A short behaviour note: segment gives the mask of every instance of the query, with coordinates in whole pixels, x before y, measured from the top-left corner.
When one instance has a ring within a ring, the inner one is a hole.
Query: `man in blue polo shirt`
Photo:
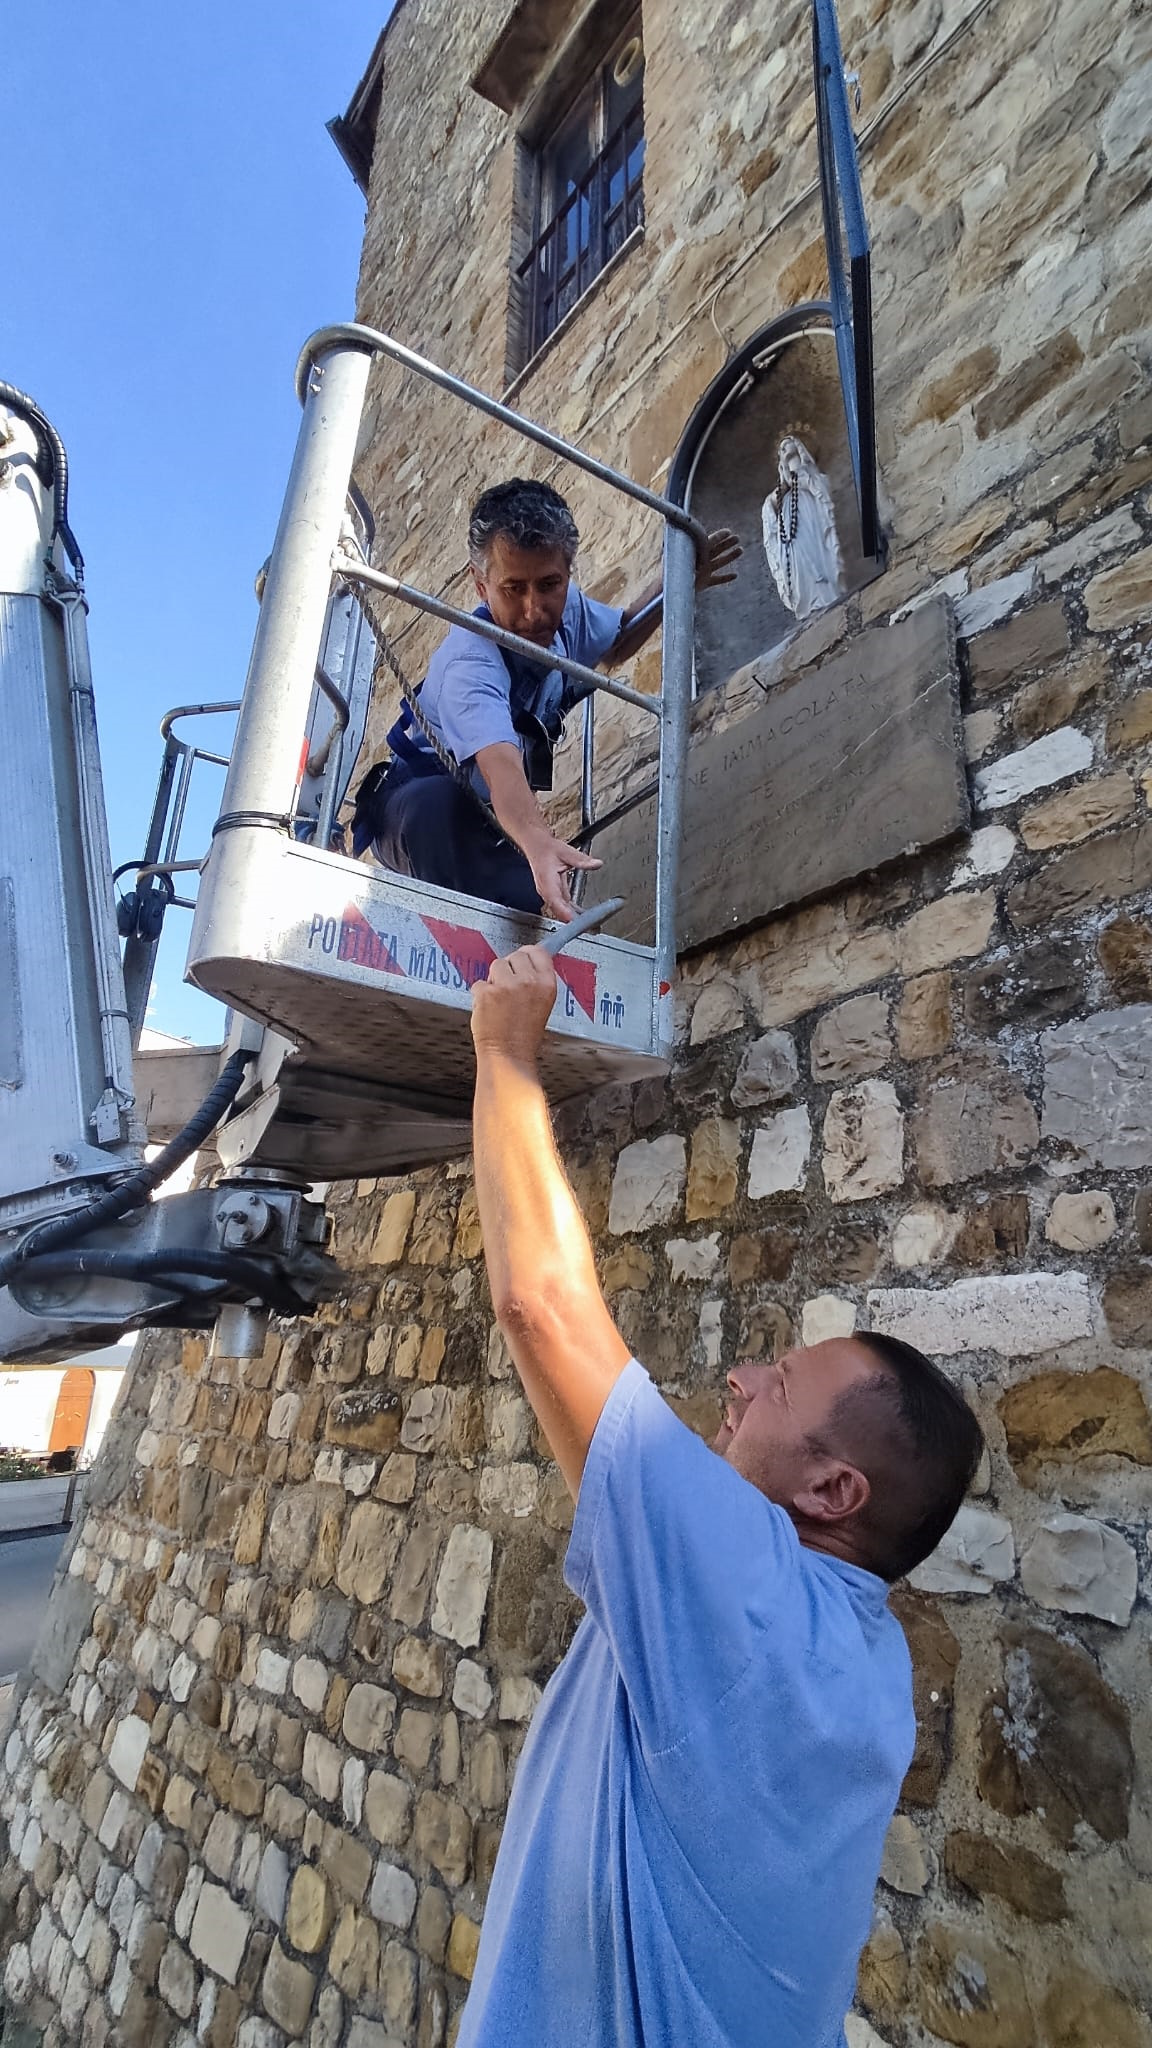
[[[710,1448],[676,1419],[616,1329],[599,1288],[587,1233],[555,1151],[536,1061],[557,988],[550,958],[533,946],[496,963],[473,994],[477,1073],[474,1118],[476,1184],[493,1304],[527,1394],[577,1504],[565,1575],[588,1611],[541,1701],[519,1762],[457,2048],[841,2048],[885,1836],[914,1746],[910,1667],[904,1636],[886,1604],[889,1585],[931,1552],[951,1522],[978,1465],[982,1435],[962,1396],[931,1362],[901,1341],[863,1334],[731,1370],[724,1423]]]
[[[570,875],[602,864],[556,836],[541,810],[536,794],[552,788],[552,756],[566,714],[586,692],[564,675],[507,652],[463,627],[454,626],[432,656],[415,712],[407,707],[387,737],[393,759],[385,771],[372,770],[358,794],[352,841],[357,855],[370,844],[385,867],[510,907],[567,921],[572,917]],[[568,503],[548,484],[516,478],[486,491],[473,507],[469,527],[469,559],[483,618],[590,668],[629,661],[660,624],[659,583],[624,611],[589,599],[570,578],[580,537]],[[712,536],[709,556],[698,572],[699,588],[730,581],[740,543],[726,530]]]

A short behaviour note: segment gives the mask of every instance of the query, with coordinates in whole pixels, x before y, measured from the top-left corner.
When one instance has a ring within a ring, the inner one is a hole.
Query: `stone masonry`
[[[974,830],[682,963],[676,1068],[667,1080],[602,1093],[561,1119],[559,1134],[620,1327],[686,1421],[708,1432],[730,1364],[868,1326],[924,1344],[960,1382],[986,1428],[990,1455],[948,1540],[894,1597],[914,1655],[920,1740],[889,1841],[848,2039],[855,2048],[1152,2048],[1152,1842],[1148,1686],[1152,1489],[1152,441],[1152,17],[1132,0],[843,0],[844,56],[861,81],[861,169],[873,233],[879,451],[891,554],[888,572],[800,634],[780,658],[789,673],[939,589],[952,598],[960,641]],[[329,1190],[347,1289],[313,1323],[278,1326],[254,1363],[166,1333],[141,1344],[35,1659],[13,1700],[0,1780],[0,1923],[7,2043],[104,2048],[439,2048],[455,2039],[518,1749],[578,1614],[561,1572],[571,1509],[491,1322],[471,1177],[464,1165]],[[795,0],[682,8],[647,0],[645,228],[520,380],[515,402],[659,488],[690,411],[731,350],[777,313],[824,290],[806,9]],[[468,86],[506,20],[504,0],[462,10],[405,0],[388,29],[359,314],[489,390],[501,386],[516,126]],[[390,569],[459,596],[464,508],[487,479],[548,462],[383,370],[373,382],[360,468]],[[620,600],[654,569],[653,524],[577,477],[587,587]],[[640,771],[636,714],[612,706],[597,735],[604,798]],[[748,706],[740,679],[697,706],[711,727]],[[559,759],[558,813],[570,818],[578,746]],[[401,644],[415,676],[430,639],[418,627]]]

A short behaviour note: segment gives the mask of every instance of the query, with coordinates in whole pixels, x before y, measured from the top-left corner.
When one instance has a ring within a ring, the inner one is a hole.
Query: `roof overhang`
[[[388,20],[378,36],[368,65],[353,94],[343,115],[339,115],[326,122],[327,130],[360,189],[367,197],[382,95],[385,43],[403,0],[396,0]]]

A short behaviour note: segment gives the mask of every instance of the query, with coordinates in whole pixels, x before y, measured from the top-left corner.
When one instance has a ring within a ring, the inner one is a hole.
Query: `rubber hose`
[[[252,1050],[243,1049],[230,1056],[208,1096],[182,1130],[155,1157],[86,1208],[39,1227],[26,1238],[19,1249],[0,1262],[0,1286],[6,1285],[17,1265],[30,1258],[74,1243],[76,1239],[141,1207],[153,1190],[186,1161],[216,1126],[239,1091],[247,1065],[255,1055]]]
[[[78,1274],[133,1280],[146,1284],[179,1286],[190,1277],[213,1279],[243,1288],[276,1306],[297,1310],[303,1305],[288,1281],[244,1255],[208,1250],[172,1250],[148,1253],[80,1247],[34,1255],[20,1262],[20,1278],[36,1281]]]
[[[23,416],[36,434],[40,450],[38,469],[42,481],[53,488],[55,527],[64,543],[79,580],[83,578],[83,558],[68,521],[68,459],[62,439],[35,401],[17,387],[0,379],[0,403]]]

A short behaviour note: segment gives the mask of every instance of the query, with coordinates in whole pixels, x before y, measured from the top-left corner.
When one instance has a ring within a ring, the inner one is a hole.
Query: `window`
[[[522,358],[526,361],[545,341],[643,220],[642,178],[644,154],[642,87],[644,59],[638,13],[595,69],[590,81],[536,139],[531,158],[534,191],[532,245],[515,269],[522,296]]]

